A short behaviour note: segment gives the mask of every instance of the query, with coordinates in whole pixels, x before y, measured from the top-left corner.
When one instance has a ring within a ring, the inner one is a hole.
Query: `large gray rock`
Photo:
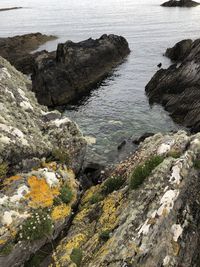
[[[173,0],[169,0],[171,1],[168,1],[162,4],[161,6],[168,7],[195,7],[199,5],[199,3],[194,1],[188,0],[179,0],[181,1],[177,0],[179,1]]]
[[[71,165],[75,171],[78,171],[81,167],[85,152],[86,142],[79,130],[76,124],[71,121],[67,118],[62,118],[60,113],[56,111],[49,112],[45,107],[39,105],[33,92],[31,92],[31,82],[23,75],[10,65],[7,61],[0,57],[0,163],[5,162],[20,169],[28,166],[28,161],[30,164],[32,158],[40,158],[50,156],[53,150],[59,149],[68,153],[71,160]]]
[[[76,43],[69,41],[63,44],[59,44],[56,53],[56,58],[53,58],[52,54],[45,53],[37,58],[32,78],[33,84],[33,91],[35,92],[39,102],[50,107],[67,104],[71,101],[79,98],[93,88],[100,81],[118,64],[122,62],[125,57],[130,52],[127,41],[123,37],[114,35],[103,35],[102,37],[96,40],[90,39],[82,42]]]
[[[192,128],[193,131],[199,131],[200,127],[200,68],[200,41],[199,39],[190,44],[190,41],[189,41],[181,42],[173,48],[171,50],[171,54],[176,54],[176,58],[180,61],[182,58],[181,64],[175,64],[171,65],[168,69],[162,69],[157,72],[153,77],[146,87],[146,92],[149,98],[151,104],[156,103],[161,103],[165,108],[171,115],[175,121],[184,125],[184,126]],[[189,47],[190,45],[191,47],[189,52],[188,49],[185,50],[185,43],[187,42]],[[181,52],[181,51],[186,51],[186,54]],[[177,47],[179,47],[179,52],[177,51]]]

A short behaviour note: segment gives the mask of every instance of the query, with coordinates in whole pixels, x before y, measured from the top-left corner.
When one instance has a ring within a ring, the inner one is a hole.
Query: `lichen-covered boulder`
[[[27,171],[38,165],[38,158],[40,162],[42,157],[52,157],[52,155],[56,150],[60,154],[66,156],[66,161],[70,161],[70,165],[76,173],[79,171],[82,164],[85,153],[86,146],[86,142],[75,123],[71,121],[66,117],[62,118],[61,114],[57,111],[49,112],[47,108],[39,105],[34,95],[31,91],[31,82],[13,67],[4,59],[0,57],[0,164],[6,163],[10,166],[12,166],[12,171],[22,169]]]
[[[102,184],[90,188],[83,196],[79,210],[67,235],[59,244],[52,256],[52,266],[59,266],[118,267],[127,266],[141,267],[176,266],[193,267],[198,266],[200,257],[199,247],[200,243],[199,224],[200,212],[200,181],[199,177],[200,135],[188,136],[183,130],[175,134],[157,134],[146,139],[140,146],[137,152],[130,158],[116,167],[109,178]]]
[[[74,172],[66,166],[55,162],[47,163],[43,162],[40,168],[27,173],[20,173],[10,177],[5,178],[1,186],[0,195],[0,266],[8,266],[6,267],[20,266],[29,259],[29,257],[41,248],[45,244],[53,241],[68,224],[73,213],[73,207],[77,203],[79,196],[78,192],[79,188],[79,184],[75,178]]]

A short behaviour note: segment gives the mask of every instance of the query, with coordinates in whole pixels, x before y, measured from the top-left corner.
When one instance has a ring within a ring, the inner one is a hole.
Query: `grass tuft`
[[[108,178],[105,182],[103,186],[102,192],[106,195],[107,195],[113,192],[114,191],[119,190],[124,183],[125,181],[125,179],[121,177],[110,177],[112,178]]]
[[[77,267],[80,267],[81,265],[82,260],[83,256],[82,250],[79,248],[74,248],[72,251],[71,255],[70,256],[71,260],[75,263]]]
[[[107,231],[103,231],[102,234],[101,232],[99,236],[100,240],[105,241],[106,242],[110,237],[110,231],[109,230],[105,230]]]
[[[164,158],[164,157],[159,156],[155,156],[145,162],[143,165],[138,165],[133,172],[130,179],[130,188],[133,189],[137,189],[144,181],[152,172],[157,166],[163,162]]]

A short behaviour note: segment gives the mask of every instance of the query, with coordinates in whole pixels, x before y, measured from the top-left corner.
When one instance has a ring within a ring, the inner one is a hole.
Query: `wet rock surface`
[[[100,38],[95,40],[89,39],[78,43],[74,43],[71,41],[67,41],[66,43],[58,45],[55,58],[45,53],[37,58],[36,61],[32,77],[33,85],[33,90],[36,94],[39,103],[52,107],[63,105],[80,98],[80,97],[88,92],[111,71],[113,67],[122,62],[129,53],[130,52],[127,41],[123,37],[114,35],[104,35]]]
[[[188,0],[179,0],[181,1],[177,0],[179,1],[173,0],[169,0],[171,1],[168,1],[162,4],[161,6],[168,7],[195,7],[199,5],[199,3],[194,1]]]
[[[56,39],[56,37],[54,36],[49,36],[39,33],[32,33],[30,34],[26,34],[24,35],[5,38],[0,38],[0,56],[1,56],[6,59],[20,71],[26,74],[28,74],[32,73],[32,70],[34,65],[34,61],[37,56],[41,54],[41,52],[38,52],[30,54],[30,52],[34,51],[34,50],[38,49],[39,46],[51,40]]]
[[[180,123],[187,127],[191,128],[193,132],[198,132],[200,128],[200,110],[199,106],[200,100],[200,89],[199,85],[200,79],[200,40],[198,39],[191,43],[190,39],[178,43],[172,48],[167,50],[167,56],[169,53],[171,58],[179,60],[178,62],[172,65],[167,69],[162,69],[158,71],[147,85],[145,89],[148,97],[149,97],[150,104],[157,103],[162,104],[176,122]],[[191,47],[189,52],[188,47]]]

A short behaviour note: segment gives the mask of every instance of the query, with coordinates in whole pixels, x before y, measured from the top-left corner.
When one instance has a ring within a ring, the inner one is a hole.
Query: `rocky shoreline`
[[[200,97],[200,90],[199,86],[200,74],[200,59],[199,55],[200,49],[200,40],[198,39],[194,41],[188,40],[182,41],[176,44],[173,48],[167,49],[166,54],[168,56],[176,62],[167,69],[162,69],[157,72],[153,77],[146,87],[146,93],[149,98],[150,104],[157,103],[162,104],[165,108],[170,114],[175,121],[191,129],[192,132],[198,132],[200,129],[200,111],[199,107]]]
[[[161,6],[166,7],[190,7],[188,8],[192,7],[195,7],[199,5],[200,5],[200,3],[190,0],[177,0],[179,1],[173,0],[169,0],[171,1],[168,1],[162,4]]]
[[[42,52],[30,53],[35,50],[36,50],[43,44],[49,41],[57,39],[57,37],[55,36],[49,36],[44,34],[38,33],[30,33],[32,34],[28,34],[11,37],[4,38],[0,38],[0,56],[1,56],[6,59],[13,65],[14,65],[16,69],[24,73],[25,74],[31,74],[33,70],[35,59]]]

